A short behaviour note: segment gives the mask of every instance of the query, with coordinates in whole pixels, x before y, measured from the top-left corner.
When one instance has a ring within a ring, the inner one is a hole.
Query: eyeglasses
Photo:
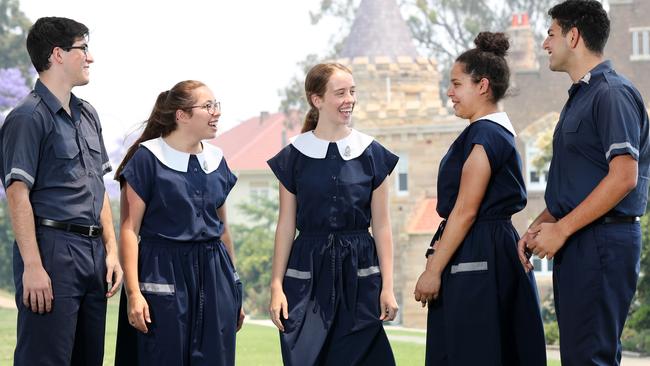
[[[210,114],[214,114],[218,112],[221,112],[220,102],[216,101],[213,101],[209,102],[205,103],[207,104],[201,105],[192,106],[189,108],[200,108],[204,109]]]
[[[62,49],[67,52],[68,52],[73,49],[80,49],[87,57],[88,49],[88,44],[84,44],[80,46],[79,46],[59,47]]]

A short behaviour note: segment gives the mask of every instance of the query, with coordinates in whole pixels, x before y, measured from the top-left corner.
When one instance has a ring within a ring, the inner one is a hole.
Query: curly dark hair
[[[491,91],[491,98],[492,102],[496,103],[503,98],[509,86],[510,71],[505,56],[510,45],[507,36],[503,33],[480,32],[474,41],[476,47],[461,54],[455,61],[463,64],[465,73],[470,75],[473,82],[477,83],[483,78],[488,79]]]
[[[591,51],[597,54],[602,54],[610,33],[610,21],[600,2],[595,0],[567,0],[552,7],[547,13],[556,21],[561,28],[564,36],[571,28],[576,27],[584,41],[586,47]]]
[[[32,62],[37,72],[41,72],[49,69],[50,65],[49,58],[54,48],[59,47],[63,48],[72,46],[77,39],[88,37],[89,29],[83,24],[68,18],[56,17],[42,17],[37,20],[30,29],[26,41],[26,46]]]

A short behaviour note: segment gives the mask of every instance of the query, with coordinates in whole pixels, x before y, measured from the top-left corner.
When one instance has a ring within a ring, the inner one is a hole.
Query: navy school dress
[[[442,274],[440,297],[430,305],[428,311],[426,364],[439,366],[450,365],[546,365],[545,341],[534,276],[532,272],[526,274],[517,254],[518,235],[510,220],[511,215],[523,209],[526,203],[526,193],[521,170],[521,162],[515,146],[514,129],[505,113],[494,113],[470,124],[454,142],[440,164],[438,179],[438,196],[437,213],[444,218],[448,218],[455,204],[459,189],[463,165],[476,143],[484,148],[488,157],[492,174],[475,222]]]
[[[148,304],[152,322],[148,325],[149,333],[143,334],[128,324],[126,294],[122,292],[115,365],[234,365],[236,328],[242,301],[242,286],[232,262],[220,237],[224,230],[224,225],[217,214],[217,208],[222,206],[237,179],[228,168],[221,149],[203,142],[203,152],[196,155],[180,152],[171,148],[161,137],[142,143],[119,177],[130,185],[147,206],[141,223],[138,265],[140,289]]]
[[[289,318],[282,320],[286,331],[279,334],[284,365],[395,365],[394,357],[381,321],[379,300],[382,287],[382,279],[374,240],[368,230],[371,220],[371,201],[373,190],[380,186],[396,165],[399,158],[368,136],[353,129],[347,138],[334,142],[319,139],[310,131],[300,135],[267,162],[284,187],[297,197],[296,226],[300,233],[293,243],[283,283],[283,288],[288,301]]]

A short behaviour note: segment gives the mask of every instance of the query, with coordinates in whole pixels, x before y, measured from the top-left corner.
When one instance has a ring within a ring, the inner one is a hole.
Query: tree
[[[267,312],[270,296],[269,286],[271,277],[271,269],[274,241],[274,235],[278,212],[278,200],[261,196],[254,199],[250,202],[240,204],[239,207],[249,219],[249,224],[231,225],[237,261],[237,269],[244,286],[245,310],[253,314],[263,314]]]
[[[15,67],[19,68],[26,79],[30,79],[33,75],[30,58],[25,50],[26,39],[28,31],[31,26],[31,22],[20,9],[18,0],[0,0],[0,65],[5,68],[11,68]]]

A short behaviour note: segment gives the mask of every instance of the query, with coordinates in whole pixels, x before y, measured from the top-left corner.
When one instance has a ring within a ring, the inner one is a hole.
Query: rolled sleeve
[[[610,88],[602,92],[597,104],[596,119],[596,127],[604,149],[607,162],[619,155],[630,154],[635,160],[639,160],[639,152],[642,114],[639,109],[632,93],[624,87],[618,87],[616,88]]]
[[[4,124],[0,136],[2,159],[1,165],[3,182],[5,189],[9,187],[14,181],[21,181],[25,183],[30,190],[33,187],[37,173],[40,154],[40,145],[44,134],[42,126],[36,122],[33,115],[29,114],[10,114]]]

